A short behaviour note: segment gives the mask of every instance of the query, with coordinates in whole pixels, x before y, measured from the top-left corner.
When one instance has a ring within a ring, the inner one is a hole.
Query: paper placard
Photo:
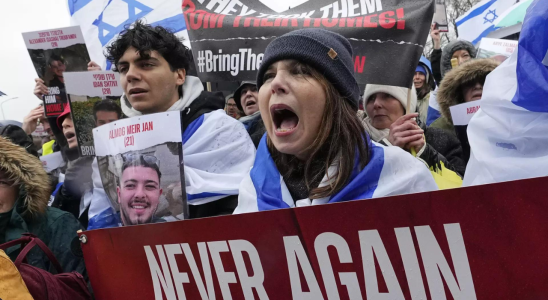
[[[81,156],[95,156],[92,130],[97,127],[120,119],[124,117],[120,105],[120,98],[123,92],[119,82],[119,74],[111,71],[99,71],[87,72],[68,72],[64,74],[67,94],[69,95],[70,106],[80,153]]]
[[[480,109],[481,100],[476,100],[478,101],[474,101],[456,105],[450,107],[451,116],[453,120],[453,124],[456,126],[463,125],[467,125],[476,112]]]
[[[49,117],[53,116],[57,116],[63,112],[68,102],[65,86],[65,81],[64,76],[65,72],[82,71],[87,71],[87,66],[90,61],[89,54],[81,31],[79,26],[69,27],[23,33],[23,37],[33,64],[36,70],[38,77],[43,80],[44,85],[48,88],[48,93],[43,96],[45,114]]]
[[[54,153],[43,156],[40,157],[40,159],[44,168],[48,173],[53,171],[54,170],[64,166],[66,164],[62,156],[61,152],[54,152]]]
[[[476,58],[491,58],[495,59],[500,62],[505,60],[514,52],[518,45],[518,41],[499,39],[486,38],[482,38],[480,44]]]
[[[180,113],[177,111],[173,112],[167,112],[140,116],[121,120],[101,126],[93,130],[96,155],[101,156],[114,155],[130,151],[134,151],[168,142],[182,142]]]

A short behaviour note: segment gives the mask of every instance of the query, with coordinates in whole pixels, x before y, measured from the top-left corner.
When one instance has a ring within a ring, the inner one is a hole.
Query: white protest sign
[[[477,54],[477,58],[493,58],[503,62],[507,58],[514,52],[518,45],[518,41],[499,39],[486,38],[482,38]]]
[[[42,30],[33,32],[22,33],[27,49],[48,49],[65,48],[77,44],[86,44],[79,26],[72,26],[74,27],[69,27],[46,30]]]
[[[64,78],[66,86],[66,90],[68,94],[79,95],[83,95],[91,97],[98,96],[119,96],[123,94],[123,90],[120,85],[119,77],[119,73],[108,71],[87,71],[83,72],[70,72],[64,73]],[[75,101],[72,98],[71,101]]]
[[[39,157],[45,170],[49,173],[58,168],[65,166],[65,162],[63,159],[61,152],[54,152],[54,153]]]
[[[182,142],[180,111],[174,111],[140,116],[121,120],[98,127],[93,131],[96,155],[101,156],[114,155],[131,151],[135,151],[161,144],[168,142]]]
[[[476,112],[480,110],[481,100],[476,100],[478,101],[474,101],[452,106],[450,107],[451,115],[453,122],[454,126],[462,126],[467,125]]]

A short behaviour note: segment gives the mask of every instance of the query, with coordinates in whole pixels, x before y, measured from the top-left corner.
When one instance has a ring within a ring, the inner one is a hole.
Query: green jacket
[[[454,125],[447,119],[443,116],[441,116],[433,122],[431,124],[429,127],[433,128],[437,128],[442,129],[449,133],[450,133],[455,136],[456,136],[456,131],[455,133]]]
[[[49,179],[39,160],[26,152],[24,148],[18,146],[3,138],[0,138],[0,167],[4,173],[14,180],[19,186],[19,196],[15,203],[10,215],[6,215],[4,220],[10,219],[0,225],[0,242],[6,242],[20,238],[23,233],[32,233],[45,243],[55,256],[63,268],[64,272],[77,271],[87,278],[85,268],[84,259],[73,254],[71,250],[71,245],[78,245],[77,230],[83,229],[77,219],[69,213],[47,206],[51,191]],[[35,246],[27,256],[27,260],[29,264],[51,272],[55,272],[49,260],[39,247]],[[20,246],[14,246],[5,251],[12,260],[16,259],[20,251]]]
[[[5,232],[5,242],[17,239],[21,237],[23,233],[31,233],[39,237],[48,247],[53,253],[63,268],[64,272],[76,271],[86,276],[85,266],[83,258],[75,256],[71,250],[71,243],[78,243],[76,231],[83,229],[77,219],[71,214],[52,207],[47,207],[45,213],[34,217],[23,217],[20,212],[25,210],[20,198],[12,212],[11,217]],[[27,259],[29,264],[54,273],[56,272],[52,267],[49,260],[42,250],[35,246],[27,256]],[[8,248],[6,252],[14,262],[20,251],[20,246]]]

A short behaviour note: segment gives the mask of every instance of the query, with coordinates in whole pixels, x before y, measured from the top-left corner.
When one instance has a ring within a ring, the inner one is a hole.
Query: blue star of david
[[[141,3],[136,0],[121,0],[128,4],[128,19],[126,20],[116,27],[104,22],[103,20],[103,13],[101,13],[97,19],[92,24],[98,27],[98,37],[103,47],[117,34],[123,30],[125,26],[132,23],[150,13],[153,9]],[[103,12],[107,9],[110,4],[111,4],[112,0],[109,1]],[[142,10],[137,14],[135,13],[137,9]],[[104,34],[105,30],[108,33]]]
[[[485,14],[484,19],[484,24],[488,22],[491,23],[493,23],[498,17],[498,15],[496,13],[496,9],[492,10],[490,10]]]

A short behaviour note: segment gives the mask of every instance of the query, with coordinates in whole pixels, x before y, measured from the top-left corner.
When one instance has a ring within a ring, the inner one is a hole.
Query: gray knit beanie
[[[360,91],[354,75],[353,53],[352,46],[346,38],[339,34],[322,29],[311,28],[292,31],[273,40],[267,47],[265,51],[263,60],[259,69],[257,77],[257,87],[259,90],[263,83],[263,76],[269,66],[278,61],[286,59],[294,59],[310,66],[314,68],[324,75],[328,81],[332,83],[342,96],[346,98],[354,108],[358,109],[359,103]]]

